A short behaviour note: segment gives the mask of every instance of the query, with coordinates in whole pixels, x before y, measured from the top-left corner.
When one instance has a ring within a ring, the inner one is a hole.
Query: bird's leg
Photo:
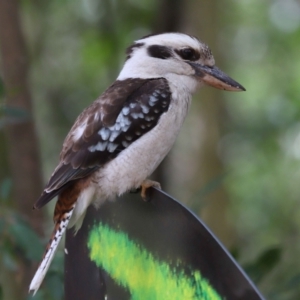
[[[141,196],[144,201],[149,201],[149,199],[147,195],[147,191],[150,187],[154,187],[160,189],[161,189],[161,186],[159,182],[154,181],[147,179],[143,181],[141,185]]]

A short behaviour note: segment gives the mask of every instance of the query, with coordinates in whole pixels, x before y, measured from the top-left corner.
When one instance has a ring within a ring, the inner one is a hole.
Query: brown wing
[[[115,157],[137,139],[155,127],[161,115],[168,110],[171,97],[171,93],[167,81],[162,78],[157,79],[129,79],[122,81],[117,81],[98,99],[80,114],[65,140],[60,157],[60,162],[51,177],[43,193],[33,207],[39,209],[73,182],[78,179],[86,177]]]

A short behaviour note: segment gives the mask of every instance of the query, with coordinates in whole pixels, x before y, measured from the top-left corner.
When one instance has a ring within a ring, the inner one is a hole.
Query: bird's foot
[[[150,187],[154,187],[160,189],[161,189],[161,186],[159,182],[154,181],[147,179],[143,181],[141,185],[141,196],[143,200],[148,202],[150,200],[148,194],[147,196],[147,191]]]

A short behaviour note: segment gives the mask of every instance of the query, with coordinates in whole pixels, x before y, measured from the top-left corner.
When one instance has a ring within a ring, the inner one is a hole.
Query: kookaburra
[[[137,41],[127,49],[127,59],[116,81],[96,100],[79,115],[63,144],[59,162],[41,196],[33,206],[38,210],[56,196],[58,196],[54,214],[55,227],[41,263],[28,289],[36,293],[48,269],[60,240],[66,228],[74,226],[79,229],[88,206],[92,203],[99,207],[106,199],[120,195],[128,191],[142,187],[142,197],[145,197],[147,188],[158,184],[147,179],[169,152],[179,132],[188,111],[191,101],[191,96],[197,88],[206,84],[216,88],[231,91],[244,91],[243,87],[217,68],[211,51],[208,46],[194,37],[179,33],[166,33],[144,37]]]

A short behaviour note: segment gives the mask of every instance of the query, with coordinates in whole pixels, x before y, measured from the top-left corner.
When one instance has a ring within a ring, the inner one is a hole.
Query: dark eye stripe
[[[158,58],[161,59],[166,59],[172,57],[170,49],[167,47],[159,45],[150,45],[147,50],[149,55],[152,57]]]

